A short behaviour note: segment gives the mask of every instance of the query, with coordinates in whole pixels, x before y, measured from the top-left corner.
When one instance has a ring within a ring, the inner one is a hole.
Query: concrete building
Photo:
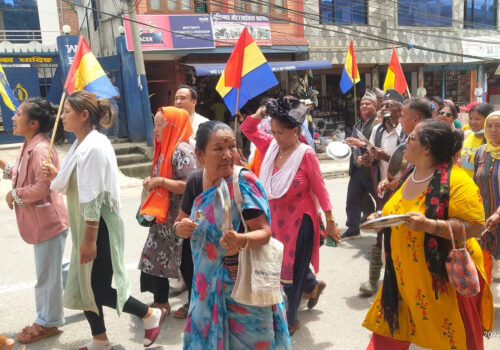
[[[423,81],[428,96],[436,95],[452,99],[456,103],[462,105],[474,99],[473,92],[477,82],[482,86],[488,101],[500,104],[500,80],[494,75],[498,65],[498,61],[488,59],[500,59],[500,35],[498,34],[500,9],[497,0],[461,0],[457,1],[447,0],[304,0],[305,36],[309,43],[309,59],[329,59],[333,64],[333,69],[318,72],[315,76],[315,84],[320,88],[324,109],[340,109],[345,102],[345,97],[339,92],[339,82],[348,45],[353,40],[362,81],[357,88],[362,91],[366,87],[382,87],[392,51],[392,45],[396,47],[412,94],[416,93],[419,81]],[[460,56],[463,54],[480,57],[476,58]],[[332,105],[329,101],[338,101]]]

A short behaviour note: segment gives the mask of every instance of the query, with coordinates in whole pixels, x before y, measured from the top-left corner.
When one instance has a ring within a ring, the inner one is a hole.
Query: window
[[[191,11],[193,8],[195,12],[203,12],[199,10],[206,7],[205,1],[201,0],[149,0],[149,10],[154,11],[166,11],[164,12],[173,11]]]
[[[27,0],[21,1],[5,0],[0,2],[0,32],[0,38],[15,43],[26,43],[32,41],[41,41],[41,35],[38,10],[36,0]]]
[[[497,0],[464,0],[464,28],[481,29],[496,29],[497,23]]]
[[[250,1],[242,0],[237,0],[236,5],[235,12],[249,12],[253,14],[270,14],[282,16],[286,13],[284,9],[285,5],[285,0],[254,0]]]
[[[150,0],[150,9],[153,10],[162,10],[162,0]]]
[[[425,1],[421,0],[398,0],[398,26],[435,26],[439,27],[452,25],[452,0],[429,0]]]
[[[367,24],[367,7],[366,0],[320,0],[320,23],[333,23],[346,25],[357,24]]]

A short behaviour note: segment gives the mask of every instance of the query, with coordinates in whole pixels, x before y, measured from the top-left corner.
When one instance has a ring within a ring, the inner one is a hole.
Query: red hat
[[[477,102],[473,101],[475,102],[470,102],[467,106],[463,107],[460,107],[460,110],[463,111],[468,112],[475,106],[481,103],[479,102]]]

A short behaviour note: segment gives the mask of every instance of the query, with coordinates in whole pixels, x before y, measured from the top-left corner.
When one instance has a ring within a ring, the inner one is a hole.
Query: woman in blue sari
[[[254,174],[245,170],[241,171],[238,181],[243,199],[242,210],[243,216],[249,228],[249,232],[245,234],[239,213],[233,201],[232,179],[234,163],[238,156],[234,134],[228,125],[215,121],[211,121],[200,125],[196,137],[196,154],[203,168],[192,174],[188,180],[181,204],[180,213],[174,225],[174,233],[183,238],[190,237],[194,264],[194,273],[191,300],[184,335],[184,349],[200,350],[211,349],[221,350],[260,349],[291,349],[291,344],[286,317],[284,302],[268,307],[260,307],[244,305],[236,302],[231,296],[238,269],[238,252],[242,249],[257,247],[266,244],[271,236],[269,207],[263,188]],[[234,229],[221,232],[216,223],[222,221],[214,212],[214,195],[217,181],[223,177],[227,182],[232,202],[232,225]]]

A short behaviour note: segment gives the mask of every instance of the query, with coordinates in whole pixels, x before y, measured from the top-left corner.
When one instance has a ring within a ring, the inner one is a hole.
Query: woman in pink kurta
[[[284,244],[284,250],[281,279],[288,299],[287,316],[291,336],[299,326],[296,315],[303,290],[311,295],[308,305],[309,308],[315,307],[320,295],[326,286],[324,282],[316,280],[309,267],[311,262],[316,274],[319,270],[319,210],[315,200],[325,213],[327,222],[326,233],[338,241],[339,233],[333,218],[329,196],[324,183],[316,154],[310,147],[298,141],[299,129],[305,118],[307,110],[297,99],[281,98],[267,103],[265,110],[261,108],[241,125],[241,129],[245,136],[256,145],[263,159],[260,175],[260,179],[268,196],[271,210],[271,227],[273,236]],[[273,136],[263,133],[258,129],[258,125],[266,113],[266,109],[268,114],[272,117],[271,128]]]

